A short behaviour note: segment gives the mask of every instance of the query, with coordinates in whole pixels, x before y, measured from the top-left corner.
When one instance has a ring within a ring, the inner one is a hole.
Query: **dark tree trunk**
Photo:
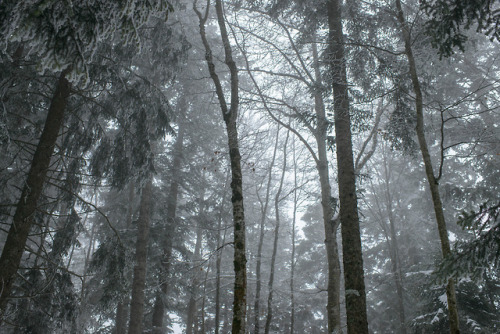
[[[170,239],[172,236],[175,226],[176,212],[179,188],[178,173],[181,167],[184,141],[185,126],[181,121],[179,124],[179,130],[173,150],[174,158],[172,166],[172,180],[167,200],[167,233],[165,233],[166,242],[163,246],[163,253],[160,271],[159,291],[156,293],[152,319],[153,334],[160,334],[164,332],[163,327],[166,295],[168,290],[168,282],[167,278],[170,268],[172,249],[172,243]]]
[[[21,197],[17,205],[13,219],[0,259],[0,283],[2,286],[0,293],[0,323],[1,323],[8,299],[11,295],[14,282],[33,221],[33,215],[36,209],[39,198],[42,192],[45,180],[58,135],[63,123],[64,113],[70,95],[71,85],[65,77],[69,69],[62,72],[59,78],[48,112],[44,127],[39,142],[35,151],[27,178],[22,190]]]
[[[150,176],[142,190],[138,223],[135,260],[134,275],[132,285],[132,290],[130,308],[130,321],[128,330],[128,334],[142,334],[142,322],[144,310],[144,292],[146,280],[147,257],[147,253],[149,237],[149,233],[152,191],[152,177]]]
[[[368,328],[366,308],[366,296],[364,278],[362,252],[357,202],[354,166],[352,147],[350,112],[345,60],[342,24],[341,5],[339,0],[328,0],[329,47],[329,52],[334,100],[334,114],[338,173],[340,216],[342,236],[347,324],[348,334],[363,334],[368,333]],[[329,328],[330,332],[335,329]]]
[[[410,33],[402,9],[400,0],[396,0],[397,14],[398,20],[401,26],[405,47],[405,51],[408,61],[410,74],[415,95],[416,113],[417,122],[416,131],[420,149],[425,167],[426,174],[431,193],[441,245],[443,257],[446,257],[450,252],[450,247],[445,219],[439,191],[438,181],[434,174],[432,162],[427,144],[425,138],[422,94],[412,49]],[[457,302],[453,278],[449,280],[446,288],[449,316],[450,334],[460,334]]]
[[[216,0],[216,10],[218,22],[225,53],[225,62],[230,72],[230,80],[231,92],[230,107],[228,107],[220,80],[215,70],[212,52],[205,33],[205,25],[208,15],[208,1],[204,17],[196,8],[194,8],[200,20],[200,33],[205,49],[205,55],[210,75],[214,83],[222,114],[226,127],[231,168],[232,179],[231,184],[232,196],[231,200],[233,207],[234,241],[234,269],[235,275],[233,309],[232,334],[245,334],[246,308],[246,288],[247,284],[246,269],[245,223],[244,214],[241,159],[239,148],[237,128],[236,122],[238,113],[239,103],[239,95],[238,70],[232,56],[232,52],[224,19],[222,4],[222,0]]]

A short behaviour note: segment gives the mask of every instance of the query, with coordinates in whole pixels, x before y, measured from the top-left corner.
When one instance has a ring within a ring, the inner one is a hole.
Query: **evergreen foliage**
[[[458,47],[462,52],[465,51],[465,43],[468,39],[463,30],[474,28],[488,36],[493,40],[500,42],[500,8],[497,1],[493,0],[420,0],[422,9],[431,17],[426,24],[427,31],[432,39],[432,45],[437,48],[441,56],[449,57],[454,52],[454,48]]]

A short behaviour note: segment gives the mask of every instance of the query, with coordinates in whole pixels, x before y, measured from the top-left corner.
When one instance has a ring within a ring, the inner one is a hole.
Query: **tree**
[[[231,201],[233,205],[234,240],[234,270],[235,274],[234,293],[233,314],[232,333],[235,334],[245,333],[246,295],[246,280],[245,225],[243,199],[242,177],[241,164],[241,158],[238,141],[237,120],[239,102],[238,87],[238,70],[232,55],[231,47],[225,23],[224,15],[221,0],[216,0],[216,7],[217,19],[224,48],[225,58],[225,62],[230,72],[230,80],[231,90],[230,107],[228,107],[222,85],[218,75],[216,71],[211,48],[206,37],[205,26],[208,17],[210,5],[210,1],[207,1],[204,15],[196,8],[196,1],[192,4],[200,22],[200,33],[205,49],[205,55],[210,75],[213,81],[227,131],[232,180],[231,184],[232,196]]]
[[[462,33],[462,29],[467,30],[474,26],[478,32],[483,32],[493,40],[500,42],[500,10],[494,0],[421,0],[421,7],[430,17],[426,24],[427,32],[432,39],[432,45],[437,48],[440,55],[447,57],[454,53],[454,48],[457,47],[463,52],[465,49],[465,42],[469,39]]]
[[[328,0],[329,51],[329,62],[331,70],[334,105],[334,111],[339,188],[340,217],[342,236],[344,272],[347,319],[348,333],[368,333],[368,329],[366,309],[366,298],[358,210],[357,205],[356,182],[352,149],[351,126],[348,90],[346,68],[344,56],[344,42],[340,1],[336,0]]]
[[[411,78],[416,98],[415,103],[417,120],[416,131],[420,149],[424,163],[427,179],[431,192],[441,245],[443,257],[446,257],[450,252],[450,248],[443,208],[438,186],[438,181],[435,176],[428,146],[425,137],[424,126],[423,103],[422,93],[419,80],[412,49],[410,32],[403,13],[400,0],[396,0],[397,15],[402,31],[405,48],[405,53],[408,60]],[[446,293],[447,295],[449,316],[450,330],[451,334],[460,333],[458,312],[454,280],[450,278],[447,283]]]
[[[262,250],[264,242],[265,224],[267,218],[271,187],[274,163],[278,149],[280,128],[278,127],[276,134],[275,146],[268,170],[268,177],[265,196],[263,201],[261,200],[257,188],[257,194],[261,207],[261,218],[260,222],[258,247],[256,257],[257,257],[256,266],[256,280],[255,297],[253,313],[254,311],[254,330],[255,334],[260,333],[260,317],[261,313],[260,308],[260,297],[262,280],[261,278]]]
[[[133,276],[130,312],[130,320],[128,330],[128,334],[140,334],[142,331],[142,325],[144,309],[144,294],[146,275],[147,254],[151,208],[152,202],[152,176],[150,176],[142,190],[140,205],[140,211],[137,224],[138,228],[137,235],[134,272]]]
[[[267,315],[265,325],[265,333],[268,334],[270,330],[271,323],[273,314],[273,296],[274,292],[273,289],[275,270],[276,256],[278,248],[279,233],[280,225],[280,211],[279,204],[282,199],[281,194],[283,187],[284,180],[286,172],[287,160],[287,148],[289,136],[290,132],[287,132],[283,150],[283,164],[281,177],[278,189],[276,193],[274,202],[275,206],[275,215],[276,219],[275,223],[274,238],[272,254],[271,258],[270,275],[268,285],[268,292]]]
[[[3,316],[12,288],[33,221],[32,217],[43,189],[47,172],[58,136],[63,123],[67,103],[71,93],[71,85],[69,80],[77,81],[87,73],[87,66],[99,41],[109,38],[118,30],[127,38],[133,39],[136,35],[136,26],[145,23],[152,14],[166,14],[170,8],[168,2],[163,1],[143,3],[134,1],[107,6],[107,2],[98,1],[87,3],[79,3],[68,11],[67,5],[56,1],[51,1],[36,5],[25,2],[3,2],[0,6],[2,49],[5,50],[13,41],[36,49],[36,53],[41,59],[39,64],[42,71],[49,70],[61,73],[49,107],[44,128],[37,146],[12,222],[0,259],[0,277],[3,287],[0,297],[0,321]],[[129,6],[137,6],[138,11],[128,11]],[[98,11],[88,11],[93,5]]]

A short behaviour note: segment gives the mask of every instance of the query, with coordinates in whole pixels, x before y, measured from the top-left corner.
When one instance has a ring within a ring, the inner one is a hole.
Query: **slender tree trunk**
[[[399,250],[392,204],[392,198],[389,186],[390,177],[386,159],[384,155],[384,167],[387,209],[387,214],[389,219],[390,239],[389,245],[393,277],[395,282],[398,299],[398,312],[400,323],[400,334],[407,334],[406,327],[405,312],[403,290],[403,285],[400,265]]]
[[[279,187],[275,196],[275,209],[276,223],[274,233],[274,239],[270,270],[270,274],[268,286],[267,316],[265,326],[265,334],[269,334],[273,313],[272,303],[273,299],[273,289],[275,270],[275,265],[278,246],[279,237],[280,219],[279,208],[280,198],[283,186],[287,163],[286,162],[287,152],[287,148],[289,136],[289,130],[285,140],[283,151],[283,165],[281,178],[280,182]]]
[[[392,269],[393,276],[396,286],[396,290],[398,298],[398,312],[400,324],[400,334],[407,334],[406,327],[405,312],[403,290],[403,284],[402,279],[401,270],[399,266],[399,255],[397,239],[395,228],[394,219],[391,214],[389,217],[390,231],[391,239],[390,246],[391,250],[390,251],[391,255]]]
[[[71,85],[65,77],[69,70],[61,72],[48,112],[44,127],[39,142],[35,151],[27,178],[22,190],[21,197],[17,205],[13,219],[0,259],[0,325],[3,319],[3,315],[7,305],[8,298],[11,297],[12,289],[16,274],[21,262],[22,255],[24,250],[33,221],[33,215],[36,209],[39,198],[42,192],[45,180],[58,135],[63,123],[64,113],[70,95]]]
[[[354,166],[352,148],[350,111],[344,50],[342,23],[341,5],[339,0],[328,0],[329,47],[329,56],[332,78],[332,85],[334,97],[334,115],[336,139],[341,228],[342,234],[345,292],[348,334],[363,334],[368,333],[368,328],[366,308],[366,296],[364,278],[362,252],[357,202]],[[329,328],[330,333],[333,328]]]
[[[215,334],[219,334],[220,324],[221,303],[220,299],[221,287],[221,270],[222,252],[222,248],[225,243],[226,235],[226,229],[224,229],[223,237],[221,239],[221,234],[223,217],[223,213],[225,209],[226,197],[226,190],[227,182],[226,180],[224,188],[223,196],[220,208],[218,220],[217,239],[217,247],[216,272],[216,284],[215,307]]]
[[[178,199],[179,187],[178,172],[181,168],[183,147],[184,143],[185,125],[180,121],[178,133],[173,149],[173,153],[174,157],[172,167],[172,180],[167,200],[167,232],[164,237],[168,239],[163,246],[163,253],[160,271],[159,291],[156,293],[152,319],[153,334],[161,334],[164,332],[163,327],[166,295],[168,291],[168,283],[167,276],[170,270],[170,266],[172,253],[172,244],[171,239],[175,225],[177,203]]]
[[[245,221],[244,216],[241,158],[239,148],[237,128],[237,119],[239,104],[239,95],[238,70],[232,56],[232,52],[224,19],[222,4],[222,0],[216,0],[216,10],[218,22],[225,53],[225,62],[230,72],[231,97],[230,102],[230,107],[228,107],[220,80],[215,70],[215,66],[211,49],[206,36],[205,27],[210,1],[207,1],[206,11],[204,17],[196,8],[196,0],[194,4],[194,8],[200,20],[200,33],[205,49],[205,55],[210,75],[214,83],[222,114],[226,127],[228,138],[228,144],[232,176],[231,186],[232,194],[234,234],[234,269],[235,275],[233,309],[233,313],[232,334],[241,334],[245,333],[246,311],[246,288],[247,284],[246,269]]]
[[[221,250],[219,250],[217,255],[216,264],[216,284],[215,307],[215,334],[219,334],[220,324],[220,295],[221,279],[220,274],[221,276]],[[217,245],[218,244],[218,248],[221,247],[220,244],[220,228],[221,224],[219,222],[218,239]]]
[[[196,330],[197,324],[197,303],[198,295],[199,275],[199,271],[202,269],[197,267],[200,263],[201,257],[202,233],[202,230],[199,222],[197,225],[195,250],[193,258],[193,269],[192,267],[193,274],[193,278],[192,283],[190,287],[190,298],[188,304],[188,311],[186,325],[186,334],[193,334],[193,326]],[[200,217],[204,216],[202,207],[200,210],[201,214]],[[203,206],[203,203],[199,204]]]
[[[260,305],[261,279],[261,271],[262,255],[262,251],[264,240],[265,224],[267,216],[269,202],[270,196],[270,192],[272,180],[272,171],[276,157],[278,149],[279,137],[280,128],[278,127],[276,135],[275,144],[272,158],[269,166],[268,173],[268,178],[267,183],[266,194],[263,205],[261,204],[261,213],[260,230],[258,248],[257,252],[256,275],[256,287],[254,307],[254,333],[257,334],[260,332]]]
[[[115,334],[125,333],[127,329],[128,317],[128,309],[130,301],[130,294],[125,295],[118,303],[116,312],[115,329]],[[133,180],[129,185],[128,204],[126,225],[125,227],[127,231],[131,228],[132,224],[134,207],[134,200],[135,188]],[[124,277],[130,278],[130,273],[126,272]]]
[[[128,330],[128,334],[142,334],[142,321],[144,310],[144,292],[146,280],[147,257],[147,253],[149,237],[149,230],[152,199],[152,176],[150,176],[142,190],[138,223],[135,260],[134,275],[132,285],[132,291],[130,307],[130,321]]]
[[[314,95],[315,101],[315,111],[317,119],[317,127],[315,135],[318,149],[318,157],[317,168],[320,181],[321,193],[321,200],[325,233],[325,242],[327,254],[328,268],[328,294],[327,309],[328,327],[329,333],[340,333],[341,329],[340,310],[340,276],[341,274],[337,238],[338,220],[334,220],[334,209],[331,196],[331,189],[329,175],[326,141],[327,140],[328,122],[321,90],[317,90]],[[320,70],[318,53],[316,43],[313,43],[312,46],[316,85],[321,88],[323,82]]]
[[[295,264],[295,259],[296,247],[295,243],[296,239],[296,228],[297,202],[298,198],[297,193],[298,182],[297,181],[297,164],[296,155],[295,140],[293,140],[293,146],[294,168],[294,199],[292,219],[292,234],[291,238],[292,248],[291,255],[291,259],[290,286],[290,300],[291,305],[290,320],[290,334],[294,334],[295,316],[295,301],[294,294]]]
[[[204,334],[206,333],[205,308],[207,296],[207,288],[208,278],[210,271],[210,263],[207,264],[207,269],[205,275],[203,285],[203,295],[200,313],[200,328],[199,332],[200,334]]]
[[[416,111],[416,116],[417,120],[416,131],[420,149],[425,166],[425,170],[431,193],[438,229],[443,257],[447,256],[450,252],[450,247],[445,219],[439,191],[438,181],[434,174],[433,167],[427,143],[425,138],[422,94],[411,44],[410,32],[405,19],[400,0],[396,0],[397,16],[402,29],[403,38],[405,46],[405,51],[409,65],[409,69],[415,95]],[[446,288],[449,316],[450,334],[460,334],[457,303],[454,283],[453,279],[449,279]]]

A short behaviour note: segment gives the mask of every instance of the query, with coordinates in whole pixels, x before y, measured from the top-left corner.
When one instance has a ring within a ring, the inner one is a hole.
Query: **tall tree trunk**
[[[261,211],[260,232],[259,237],[257,254],[256,271],[256,286],[254,308],[254,333],[257,334],[260,332],[260,307],[261,277],[262,250],[263,246],[264,240],[265,225],[267,216],[270,194],[272,179],[272,171],[276,157],[278,149],[279,137],[280,128],[278,127],[276,135],[275,144],[272,158],[269,166],[268,173],[268,177],[266,191],[266,193],[263,204],[261,200]]]
[[[420,149],[425,167],[426,176],[431,193],[438,229],[443,257],[446,257],[450,252],[450,246],[442,204],[439,191],[438,181],[434,174],[433,167],[427,143],[425,138],[423,108],[423,99],[415,62],[412,50],[410,32],[405,19],[400,0],[396,0],[397,13],[397,17],[402,29],[403,38],[405,46],[405,51],[408,61],[410,74],[415,95],[416,113],[417,122],[416,131]],[[447,284],[446,291],[448,305],[450,334],[460,334],[457,303],[454,283],[454,279],[449,279]]]
[[[321,196],[321,202],[323,214],[323,220],[325,232],[325,242],[327,254],[328,268],[328,294],[327,309],[328,327],[329,333],[340,333],[341,329],[340,304],[340,277],[341,273],[337,239],[338,220],[334,220],[334,209],[332,201],[328,164],[327,151],[327,141],[328,121],[326,117],[325,107],[322,95],[322,91],[319,89],[314,93],[315,103],[315,111],[317,119],[317,128],[315,134],[318,150],[317,168],[320,182]],[[323,82],[320,70],[319,60],[316,43],[313,43],[312,46],[316,85],[318,87],[323,87]]]
[[[343,38],[341,5],[339,0],[328,0],[329,47],[329,52],[334,100],[334,114],[336,141],[341,227],[342,237],[347,323],[348,334],[363,334],[368,333],[368,328],[366,308],[366,296],[364,278],[362,252],[357,202],[354,166],[352,148],[350,112]],[[329,328],[330,333],[335,329]]]
[[[147,252],[149,237],[149,232],[152,197],[152,176],[150,176],[142,190],[139,214],[136,247],[134,274],[132,285],[132,290],[130,308],[130,321],[128,330],[128,334],[142,334],[142,321],[144,310],[144,292],[146,280],[147,258]]]
[[[161,261],[159,291],[156,293],[152,319],[153,334],[160,334],[164,332],[163,327],[166,295],[168,290],[168,280],[166,279],[170,269],[171,258],[172,254],[172,244],[171,239],[175,225],[177,202],[178,200],[179,186],[178,174],[181,167],[185,130],[185,125],[180,121],[178,133],[173,149],[173,153],[174,157],[172,165],[172,180],[167,200],[167,233],[165,233],[166,241],[163,246],[162,263]]]
[[[230,107],[228,107],[220,80],[215,70],[212,52],[205,33],[205,25],[208,15],[210,1],[208,0],[204,17],[196,8],[196,0],[194,3],[194,8],[200,20],[200,33],[205,49],[205,55],[210,75],[214,83],[222,114],[226,127],[228,138],[228,144],[231,167],[232,179],[231,183],[233,211],[234,237],[234,269],[235,275],[233,309],[232,334],[244,334],[246,325],[246,288],[247,284],[246,269],[245,223],[244,214],[241,159],[239,148],[237,126],[236,122],[238,113],[239,103],[239,95],[238,70],[232,56],[232,52],[224,19],[222,4],[222,0],[216,0],[216,10],[218,22],[225,53],[225,62],[230,72],[230,82],[231,90]]]
[[[298,182],[297,181],[297,164],[296,155],[295,140],[293,140],[293,144],[294,170],[294,199],[292,219],[292,231],[291,240],[292,246],[291,257],[291,261],[290,268],[291,266],[290,277],[290,302],[291,306],[290,319],[290,334],[294,334],[295,316],[295,304],[294,291],[295,267],[296,261],[295,263],[296,244],[295,246],[296,238],[296,226],[297,206],[298,208],[297,202],[298,198],[297,193]]]
[[[275,265],[278,246],[279,237],[280,219],[279,208],[280,198],[283,186],[286,170],[286,166],[287,148],[289,136],[289,130],[287,133],[283,150],[283,165],[281,178],[280,182],[279,187],[275,196],[275,209],[276,223],[274,233],[274,239],[272,255],[271,259],[270,272],[268,287],[267,318],[266,316],[265,330],[265,334],[269,334],[273,313],[272,305],[273,297],[273,289],[275,270]]]
[[[49,108],[43,131],[33,157],[29,172],[20,197],[6,241],[4,245],[0,259],[0,284],[2,287],[0,291],[0,325],[3,319],[3,315],[6,308],[8,299],[11,295],[14,279],[15,281],[17,271],[20,265],[22,256],[33,221],[33,215],[36,209],[39,198],[42,192],[45,180],[58,135],[63,123],[64,113],[70,95],[71,85],[65,77],[69,70],[69,68],[61,73]]]

